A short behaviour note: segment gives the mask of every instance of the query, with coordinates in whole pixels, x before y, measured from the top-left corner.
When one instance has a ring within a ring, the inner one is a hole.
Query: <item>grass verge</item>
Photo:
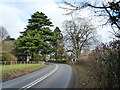
[[[106,68],[103,63],[102,65],[101,63],[96,61],[97,60],[94,60],[91,58],[87,56],[83,56],[85,57],[81,57],[76,63],[71,65],[76,71],[77,76],[76,87],[77,88],[104,88],[107,80],[106,73]]]
[[[76,85],[77,83],[76,88],[97,88],[98,84],[97,86],[97,81],[96,81],[93,79],[92,78],[89,74],[89,71],[86,67],[77,65],[75,64],[76,65],[72,65],[75,69],[77,74],[76,77],[77,75],[77,79],[76,83],[77,81]]]
[[[1,70],[0,76],[2,76],[2,81],[0,82],[2,82],[15,78],[29,73],[37,70],[44,67],[46,65],[41,63],[39,64],[20,64],[6,65],[1,65],[0,68],[2,68],[2,72]]]

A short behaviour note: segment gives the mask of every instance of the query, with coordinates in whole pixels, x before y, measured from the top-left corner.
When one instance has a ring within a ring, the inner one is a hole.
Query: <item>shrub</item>
[[[87,75],[85,76],[87,76],[85,81],[88,81],[86,82],[85,82],[87,86],[85,88],[89,87],[90,88],[102,88],[106,87],[107,80],[106,76],[107,78],[106,72],[107,68],[105,64],[103,62],[99,61],[97,61],[93,54],[93,52],[91,55],[87,56],[83,56],[79,58],[77,63],[76,64],[81,68],[82,67],[86,69],[86,71],[85,71]],[[81,71],[80,75],[82,73]],[[81,82],[80,80],[79,82]]]
[[[3,53],[2,54],[2,61],[17,61],[17,58],[13,55],[9,53],[5,52]]]
[[[116,41],[112,41],[107,44],[103,44],[103,43],[92,52],[92,55],[94,55],[96,60],[100,63],[101,63],[101,69],[104,65],[106,68],[105,72],[106,70],[106,72],[103,74],[103,76],[100,76],[102,74],[98,75],[100,78],[101,80],[103,77],[104,76],[106,76],[106,78],[107,82],[104,82],[107,88],[108,86],[109,88],[112,87],[112,88],[115,87],[119,87],[120,81],[120,41],[118,40],[114,40]]]

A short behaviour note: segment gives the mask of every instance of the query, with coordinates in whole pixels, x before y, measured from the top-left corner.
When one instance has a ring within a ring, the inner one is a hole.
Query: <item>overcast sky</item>
[[[60,9],[58,4],[62,0],[0,0],[0,26],[4,26],[10,35],[11,37],[18,38],[20,34],[21,31],[24,31],[24,29],[28,23],[27,18],[28,20],[31,16],[31,14],[35,13],[37,11],[45,13],[48,17],[49,18],[50,18],[53,23],[53,25],[56,27],[57,26],[61,28],[63,30],[62,26],[62,22],[67,19],[69,19],[69,17],[65,15],[62,15],[66,13],[65,10]],[[99,28],[98,33],[101,36],[100,39],[105,42],[110,40],[110,38],[109,38],[111,34],[107,31],[111,31],[111,28],[108,26],[107,26],[103,28]],[[83,10],[84,15],[90,15],[89,12],[89,10],[85,10],[84,12]],[[97,24],[98,22],[97,23],[93,22],[93,24]],[[68,0],[66,1],[70,1],[72,0]],[[94,0],[90,0],[92,1]]]

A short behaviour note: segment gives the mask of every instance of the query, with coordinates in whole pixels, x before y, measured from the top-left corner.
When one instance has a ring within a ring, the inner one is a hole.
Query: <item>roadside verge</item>
[[[1,82],[5,82],[5,81],[13,79],[24,75],[35,71],[40,69],[46,66],[45,64],[17,64],[13,65],[5,65],[1,66],[2,70],[2,75],[1,73],[2,79],[2,81],[0,81]]]

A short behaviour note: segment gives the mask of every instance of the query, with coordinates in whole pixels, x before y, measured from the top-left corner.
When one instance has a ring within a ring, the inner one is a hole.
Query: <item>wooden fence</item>
[[[34,64],[43,63],[44,65],[44,61],[0,61],[0,64],[5,65],[20,64]]]

